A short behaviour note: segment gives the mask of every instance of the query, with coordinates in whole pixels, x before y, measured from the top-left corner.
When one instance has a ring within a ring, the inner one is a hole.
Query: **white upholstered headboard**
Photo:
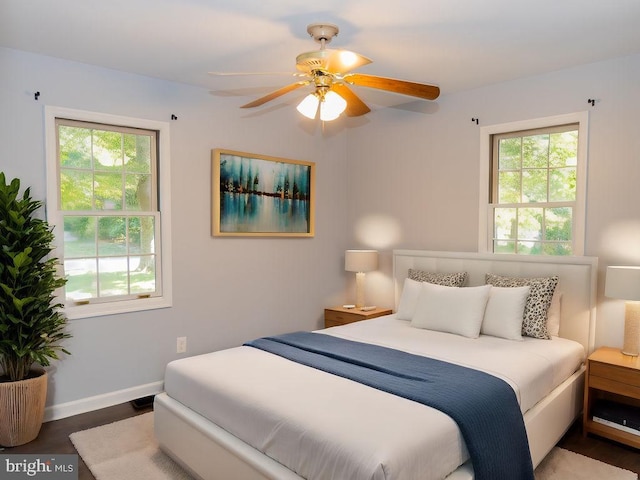
[[[401,291],[410,268],[443,273],[468,272],[467,286],[481,285],[485,283],[485,273],[493,273],[501,275],[524,277],[537,277],[555,275],[559,276],[558,290],[562,292],[560,336],[582,343],[588,355],[593,351],[595,344],[597,257],[531,256],[462,252],[453,252],[410,250],[393,250],[393,267],[396,311],[398,306]]]

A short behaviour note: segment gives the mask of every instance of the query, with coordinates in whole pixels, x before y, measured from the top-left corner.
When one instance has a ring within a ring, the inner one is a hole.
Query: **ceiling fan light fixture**
[[[320,101],[320,100],[315,92],[308,95],[298,104],[297,109],[301,114],[310,119],[315,119]]]
[[[325,94],[320,106],[320,117],[322,121],[329,121],[337,119],[345,110],[347,106],[346,100],[336,93],[330,90]]]

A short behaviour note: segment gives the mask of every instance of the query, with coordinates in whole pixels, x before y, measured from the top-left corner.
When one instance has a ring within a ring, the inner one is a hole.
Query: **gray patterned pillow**
[[[421,270],[409,269],[408,277],[412,280],[445,286],[456,287],[460,287],[464,285],[467,277],[467,272],[462,272],[447,274],[449,273],[440,273],[423,271]]]
[[[542,339],[550,339],[551,337],[548,332],[547,327],[547,312],[551,304],[554,292],[558,282],[558,276],[535,278],[531,278],[509,277],[486,273],[486,283],[498,287],[513,287],[530,286],[530,291],[524,309],[524,316],[522,328],[522,335]]]

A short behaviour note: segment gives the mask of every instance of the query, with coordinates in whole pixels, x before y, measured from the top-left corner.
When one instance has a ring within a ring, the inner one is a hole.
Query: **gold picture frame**
[[[212,236],[260,236],[289,237],[314,237],[315,201],[315,163],[223,149],[213,149],[212,154]]]

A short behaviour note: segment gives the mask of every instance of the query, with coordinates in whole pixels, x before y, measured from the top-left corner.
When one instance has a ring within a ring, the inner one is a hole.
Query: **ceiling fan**
[[[314,120],[319,110],[322,121],[334,120],[344,112],[348,116],[359,116],[370,112],[370,108],[358,97],[350,87],[355,86],[369,87],[430,100],[436,99],[441,91],[437,86],[351,72],[352,70],[372,62],[372,60],[362,55],[346,50],[327,49],[326,45],[338,34],[339,29],[336,25],[325,23],[314,23],[307,26],[307,31],[314,40],[320,44],[320,50],[303,53],[297,56],[296,61],[297,72],[292,74],[303,79],[283,87],[244,105],[240,108],[250,108],[257,107],[304,86],[313,85],[314,91],[304,98],[297,108],[299,112]],[[213,75],[239,75],[235,74],[209,72]]]

